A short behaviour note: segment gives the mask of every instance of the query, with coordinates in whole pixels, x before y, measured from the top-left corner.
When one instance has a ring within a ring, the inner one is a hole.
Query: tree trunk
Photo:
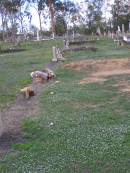
[[[2,36],[3,42],[5,39],[5,32],[4,21],[4,17],[2,13],[1,14],[2,26]]]
[[[20,21],[21,25],[21,32],[23,35],[24,32],[23,21],[22,17]]]
[[[24,29],[23,22],[24,16],[22,16],[21,10],[22,12],[21,8],[21,6],[19,12],[20,10],[20,17],[19,21],[20,19],[21,29],[21,33],[23,34],[24,33]]]
[[[38,11],[39,21],[40,32],[41,30],[42,32],[42,28],[41,15],[41,11]]]
[[[52,36],[54,39],[55,35],[55,27],[54,16],[54,12],[53,7],[52,0],[49,0],[49,10],[51,18],[51,24]]]

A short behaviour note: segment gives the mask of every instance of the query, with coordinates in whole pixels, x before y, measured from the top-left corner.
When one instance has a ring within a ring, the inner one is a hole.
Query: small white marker
[[[51,122],[49,123],[49,127],[51,127],[55,124],[52,122]]]
[[[55,81],[55,83],[59,83],[61,81]]]

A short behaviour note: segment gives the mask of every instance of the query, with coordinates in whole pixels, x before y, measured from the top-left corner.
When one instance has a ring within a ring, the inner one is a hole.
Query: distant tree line
[[[71,15],[77,11],[75,4],[69,0],[62,1],[60,0],[0,0],[0,12],[2,24],[1,27],[1,31],[2,35],[1,36],[4,41],[6,37],[8,39],[11,35],[12,42],[15,38],[15,36],[18,30],[22,33],[22,34],[26,32],[28,25],[27,27],[26,23],[30,23],[30,29],[36,30],[36,27],[31,25],[32,16],[30,8],[35,8],[36,12],[37,11],[39,23],[40,33],[43,33],[44,29],[42,26],[42,18],[43,18],[45,23],[49,18],[51,23],[51,27],[50,29],[53,37],[54,37],[56,33],[61,35],[61,34],[65,33],[67,28],[65,20],[65,18],[67,18]]]
[[[56,35],[62,36],[63,35],[70,32],[77,32],[83,34],[89,34],[96,33],[98,27],[102,32],[107,31],[111,31],[116,32],[119,25],[120,29],[123,23],[125,27],[125,31],[129,31],[130,13],[130,0],[114,0],[114,4],[112,6],[110,11],[112,16],[110,19],[106,18],[107,19],[103,18],[103,13],[104,13],[102,9],[106,0],[86,0],[82,1],[80,5],[75,3],[71,0],[0,0],[0,16],[2,24],[0,30],[0,39],[5,40],[9,39],[14,43],[16,39],[16,34],[19,33],[25,35],[25,37],[31,35],[30,30],[35,36],[37,33],[37,27],[32,24],[32,17],[33,15],[30,9],[33,8],[35,9],[38,15],[39,26],[39,30],[40,36],[47,36],[51,35],[53,38]],[[50,22],[50,30],[46,31],[46,28],[43,27],[43,23],[47,23],[48,19]]]

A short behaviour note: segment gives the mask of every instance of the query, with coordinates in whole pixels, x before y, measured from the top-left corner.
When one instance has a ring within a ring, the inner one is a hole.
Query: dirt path
[[[5,126],[3,135],[0,138],[0,156],[4,155],[9,152],[11,152],[11,145],[15,143],[21,143],[25,142],[25,141],[22,135],[22,124],[23,120],[29,117],[33,117],[36,115],[38,115],[39,110],[40,112],[39,105],[39,97],[43,91],[44,89],[45,84],[40,84],[32,83],[31,86],[33,86],[34,90],[35,90],[36,94],[35,96],[29,99],[25,99],[20,93],[17,97],[16,100],[6,111],[2,112],[3,122],[4,120],[4,126]],[[47,67],[53,70],[56,67],[57,63],[50,62],[50,63],[45,65],[45,67]]]

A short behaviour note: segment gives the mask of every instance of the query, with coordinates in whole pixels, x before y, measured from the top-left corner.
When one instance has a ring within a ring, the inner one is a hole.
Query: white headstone
[[[52,47],[53,57],[52,61],[54,62],[57,62],[58,61],[57,58],[57,50],[55,46]]]
[[[101,35],[101,31],[99,26],[97,29],[97,33],[100,35]]]
[[[123,23],[122,25],[122,33],[126,32],[125,31],[125,28]]]
[[[121,31],[120,26],[118,26],[118,33],[122,32]]]
[[[37,41],[39,41],[40,40],[39,35],[39,30],[37,28]]]
[[[73,40],[75,37],[75,33],[73,29]]]

